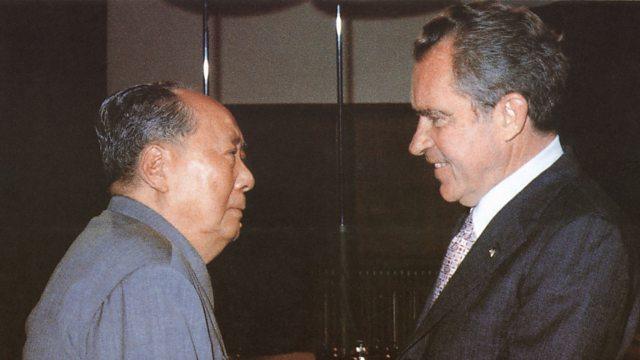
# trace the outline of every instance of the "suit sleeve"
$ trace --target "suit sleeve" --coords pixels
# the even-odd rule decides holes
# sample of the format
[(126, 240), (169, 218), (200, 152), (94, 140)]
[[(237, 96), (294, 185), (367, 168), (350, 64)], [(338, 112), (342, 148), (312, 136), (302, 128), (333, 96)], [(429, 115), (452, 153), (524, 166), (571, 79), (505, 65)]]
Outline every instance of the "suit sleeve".
[(520, 303), (509, 333), (508, 359), (605, 359), (614, 357), (625, 327), (634, 279), (629, 251), (624, 245), (618, 228), (604, 219), (593, 216), (585, 216), (572, 222), (553, 234), (533, 263), (520, 289)]
[(113, 290), (93, 317), (92, 325), (87, 334), (86, 345), (88, 359), (196, 359), (198, 355), (197, 348), (210, 343), (202, 305), (194, 287), (182, 274), (166, 266), (149, 266), (137, 270), (126, 278)]

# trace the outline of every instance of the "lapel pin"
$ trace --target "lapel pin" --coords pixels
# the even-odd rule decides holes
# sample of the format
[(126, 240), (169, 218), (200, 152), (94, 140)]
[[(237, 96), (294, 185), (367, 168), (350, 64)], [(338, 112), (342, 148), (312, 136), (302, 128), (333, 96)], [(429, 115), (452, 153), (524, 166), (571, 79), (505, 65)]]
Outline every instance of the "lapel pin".
[(496, 253), (496, 249), (495, 248), (491, 248), (490, 250), (489, 248), (489, 254), (490, 258), (493, 258)]

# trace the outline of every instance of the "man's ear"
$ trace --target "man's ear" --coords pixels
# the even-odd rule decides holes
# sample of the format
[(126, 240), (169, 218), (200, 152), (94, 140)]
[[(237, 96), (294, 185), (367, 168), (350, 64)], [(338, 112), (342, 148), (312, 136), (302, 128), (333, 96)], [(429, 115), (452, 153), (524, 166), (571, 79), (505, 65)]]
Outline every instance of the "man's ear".
[(159, 144), (150, 144), (143, 149), (140, 155), (138, 163), (138, 170), (140, 178), (150, 187), (160, 192), (164, 192), (168, 191), (168, 181), (167, 177), (168, 163), (170, 159), (169, 150)]
[(520, 93), (509, 93), (502, 97), (496, 106), (494, 114), (498, 116), (499, 125), (504, 135), (503, 137), (505, 141), (509, 141), (513, 139), (517, 136), (524, 130), (526, 122), (528, 118), (528, 104), (525, 98)]

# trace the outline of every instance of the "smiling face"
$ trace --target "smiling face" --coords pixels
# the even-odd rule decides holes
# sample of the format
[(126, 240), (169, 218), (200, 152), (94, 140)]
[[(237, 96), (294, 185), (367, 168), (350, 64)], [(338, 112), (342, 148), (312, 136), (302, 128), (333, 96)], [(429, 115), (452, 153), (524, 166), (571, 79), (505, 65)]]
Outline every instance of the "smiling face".
[(207, 97), (191, 91), (181, 90), (176, 93), (192, 111), (196, 121), (195, 131), (184, 138), (181, 143), (173, 146), (171, 165), (167, 172), (170, 191), (166, 199), (173, 214), (178, 220), (177, 228), (191, 241), (207, 262), (220, 252), (227, 244), (239, 236), (242, 214), (246, 204), (245, 193), (254, 186), (254, 178), (244, 163), (243, 137), (231, 114), (221, 105)]
[(480, 118), (479, 112), (474, 111), (471, 100), (454, 89), (455, 81), (452, 66), (452, 44), (450, 39), (444, 39), (433, 46), (415, 66), (412, 79), (412, 103), (419, 116), (418, 125), (408, 150), (415, 155), (424, 156), (429, 163), (434, 164), (434, 175), (440, 182), (440, 192), (445, 201), (458, 202), (466, 206), (475, 206), (482, 197), (505, 176), (505, 165), (508, 161), (504, 149), (504, 141), (500, 141), (499, 131), (497, 123), (490, 113)]

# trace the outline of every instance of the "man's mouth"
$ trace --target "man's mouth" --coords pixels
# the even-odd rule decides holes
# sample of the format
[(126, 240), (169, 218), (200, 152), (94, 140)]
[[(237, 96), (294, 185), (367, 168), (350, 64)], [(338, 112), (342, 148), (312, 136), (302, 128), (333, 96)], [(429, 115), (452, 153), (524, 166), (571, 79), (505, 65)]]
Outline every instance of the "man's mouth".
[(436, 162), (435, 164), (434, 162), (434, 167), (437, 169), (441, 168), (449, 164), (445, 162)]

